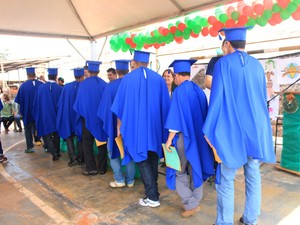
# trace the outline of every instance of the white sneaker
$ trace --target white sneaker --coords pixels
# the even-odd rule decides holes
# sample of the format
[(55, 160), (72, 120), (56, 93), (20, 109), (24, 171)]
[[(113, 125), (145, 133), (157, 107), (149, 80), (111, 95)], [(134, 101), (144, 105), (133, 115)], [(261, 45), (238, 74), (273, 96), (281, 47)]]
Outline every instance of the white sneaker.
[(115, 188), (121, 188), (126, 186), (126, 184), (124, 183), (119, 183), (115, 181), (111, 182), (110, 183), (110, 187)]
[(149, 199), (149, 198), (146, 197), (144, 198), (139, 199), (139, 204), (142, 206), (148, 206), (153, 208), (158, 207), (160, 206), (160, 202), (158, 201), (154, 201)]
[(127, 183), (127, 187), (131, 188), (134, 187), (134, 182), (135, 184), (134, 180), (132, 183), (128, 184)]

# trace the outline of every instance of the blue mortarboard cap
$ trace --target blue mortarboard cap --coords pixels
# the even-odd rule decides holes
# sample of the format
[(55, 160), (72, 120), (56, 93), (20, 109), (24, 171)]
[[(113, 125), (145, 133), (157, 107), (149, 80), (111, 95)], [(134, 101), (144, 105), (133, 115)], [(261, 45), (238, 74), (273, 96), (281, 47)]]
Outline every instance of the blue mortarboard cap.
[(58, 73), (58, 68), (48, 68), (48, 75), (57, 75)]
[(229, 41), (236, 41), (241, 40), (245, 41), (246, 39), (246, 33), (247, 29), (253, 28), (253, 26), (245, 26), (247, 27), (243, 27), (227, 28), (223, 28), (220, 30), (218, 31), (220, 32), (224, 31), (225, 35), (225, 39)]
[(138, 62), (147, 63), (149, 62), (150, 52), (140, 51), (141, 50), (136, 50), (134, 51), (134, 55), (133, 59)]
[(129, 62), (132, 60), (115, 60), (116, 68), (116, 70), (129, 70)]
[(75, 68), (73, 69), (74, 73), (75, 78), (76, 77), (80, 77), (84, 75), (84, 68)]
[(35, 74), (35, 68), (33, 67), (28, 67), (30, 68), (26, 68), (26, 73), (29, 74)]
[(99, 70), (100, 64), (103, 62), (97, 61), (86, 61), (88, 67), (88, 71), (95, 72), (99, 72)]
[(192, 71), (191, 70), (191, 65), (195, 63), (198, 60), (174, 60), (170, 65), (169, 67), (173, 67), (174, 69), (174, 73), (188, 72)]

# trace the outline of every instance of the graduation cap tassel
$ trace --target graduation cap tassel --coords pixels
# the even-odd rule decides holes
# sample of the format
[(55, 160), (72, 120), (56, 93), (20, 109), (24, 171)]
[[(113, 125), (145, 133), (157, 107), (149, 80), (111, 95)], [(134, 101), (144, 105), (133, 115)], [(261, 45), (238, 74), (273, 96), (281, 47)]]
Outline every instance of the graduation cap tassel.
[(145, 79), (147, 79), (147, 75), (145, 69), (143, 67), (143, 71)]

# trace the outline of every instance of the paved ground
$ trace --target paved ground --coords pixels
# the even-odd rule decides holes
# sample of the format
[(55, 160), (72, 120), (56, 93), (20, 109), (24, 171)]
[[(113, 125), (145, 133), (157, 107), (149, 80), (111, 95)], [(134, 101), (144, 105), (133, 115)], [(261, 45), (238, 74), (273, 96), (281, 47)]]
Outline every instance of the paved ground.
[[(58, 161), (52, 162), (50, 154), (45, 154), (41, 147), (37, 147), (36, 153), (30, 154), (24, 154), (25, 144), (23, 133), (13, 133), (12, 131), (8, 134), (1, 133), (1, 138), (9, 163), (0, 166), (0, 225), (6, 225), (77, 224), (81, 225), (98, 224), (184, 224), (196, 224), (207, 225), (214, 224), (216, 195), (213, 184), (205, 183), (204, 188), (204, 195), (201, 205), (202, 211), (192, 217), (185, 219), (181, 218), (181, 203), (176, 193), (167, 189), (164, 175), (159, 175), (159, 188), (161, 195), (161, 207), (153, 209), (140, 207), (136, 201), (143, 196), (143, 185), (138, 178), (134, 188), (113, 189), (109, 187), (109, 182), (113, 180), (113, 175), (110, 169), (107, 174), (88, 177), (81, 175), (82, 167), (78, 166), (71, 168), (67, 166), (68, 159), (66, 154)], [(275, 169), (273, 165), (261, 165), (263, 188), (262, 212), (259, 221), (259, 225), (271, 225), (275, 224), (286, 225), (300, 224), (300, 177)], [(236, 222), (241, 215), (244, 203), (244, 183), (242, 171), (238, 171), (236, 179), (235, 208), (235, 216)]]

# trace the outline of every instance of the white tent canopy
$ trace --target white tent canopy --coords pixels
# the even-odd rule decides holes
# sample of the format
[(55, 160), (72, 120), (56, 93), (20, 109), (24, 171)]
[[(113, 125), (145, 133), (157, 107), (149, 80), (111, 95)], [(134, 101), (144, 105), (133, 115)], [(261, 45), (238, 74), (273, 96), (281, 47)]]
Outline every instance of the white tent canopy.
[(124, 31), (173, 18), (191, 12), (202, 9), (206, 9), (229, 2), (225, 0), (152, 0), (62, 0), (11, 0), (7, 1), (0, 1), (0, 34), (35, 36), (64, 38), (83, 39), (92, 40)]

